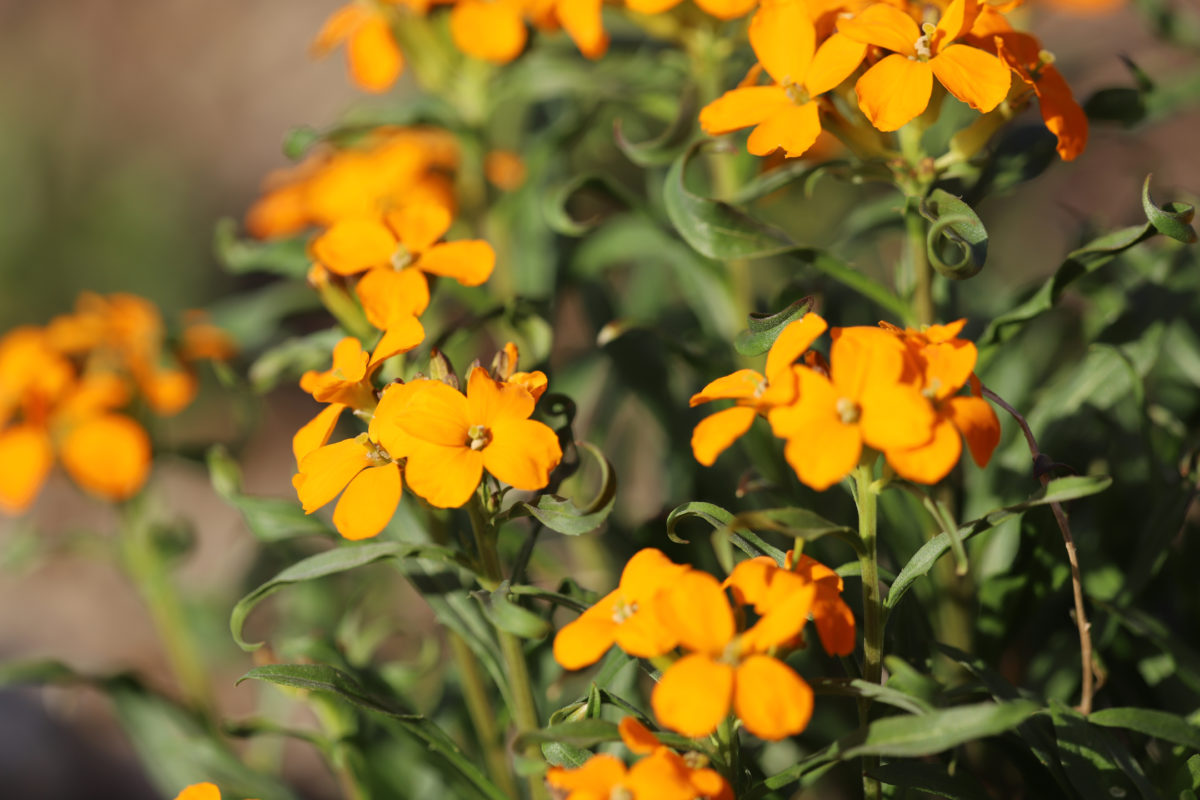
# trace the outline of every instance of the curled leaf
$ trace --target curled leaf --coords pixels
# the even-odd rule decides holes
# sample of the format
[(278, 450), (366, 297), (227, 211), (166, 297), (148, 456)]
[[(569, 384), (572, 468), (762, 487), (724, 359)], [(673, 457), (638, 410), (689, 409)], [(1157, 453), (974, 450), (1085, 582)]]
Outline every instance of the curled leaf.
[(756, 356), (767, 352), (774, 343), (781, 331), (792, 321), (801, 317), (813, 308), (813, 297), (805, 297), (790, 304), (780, 311), (771, 314), (753, 313), (748, 316), (748, 329), (739, 333), (733, 345), (739, 354), (746, 356)]
[[(919, 212), (931, 222), (927, 235), (927, 254), (931, 264), (943, 276), (957, 280), (967, 279), (979, 273), (987, 260), (988, 236), (983, 224), (972, 208), (961, 199), (941, 189), (934, 189), (920, 201)], [(946, 243), (958, 252), (958, 258), (950, 263), (941, 257)]]

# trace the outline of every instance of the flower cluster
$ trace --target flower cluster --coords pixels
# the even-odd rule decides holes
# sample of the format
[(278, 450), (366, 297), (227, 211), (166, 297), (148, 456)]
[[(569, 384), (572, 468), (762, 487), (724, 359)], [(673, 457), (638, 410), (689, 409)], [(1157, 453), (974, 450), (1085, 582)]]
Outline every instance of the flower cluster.
[(553, 767), (548, 770), (546, 780), (551, 787), (565, 793), (564, 800), (599, 800), (622, 797), (628, 800), (733, 800), (732, 788), (720, 774), (707, 766), (707, 760), (702, 754), (690, 752), (682, 756), (661, 743), (657, 736), (634, 717), (624, 717), (619, 724), (619, 733), (624, 744), (635, 755), (645, 756), (628, 769), (622, 761), (609, 754), (595, 755), (577, 769)]
[[(781, 567), (765, 556), (740, 563), (723, 583), (707, 573), (673, 563), (657, 549), (643, 549), (627, 563), (617, 588), (559, 631), (554, 642), (555, 659), (567, 669), (578, 669), (596, 662), (614, 643), (633, 656), (656, 659), (678, 651), (681, 655), (666, 667), (650, 699), (659, 723), (688, 737), (712, 734), (732, 709), (750, 732), (764, 739), (778, 739), (803, 731), (812, 712), (813, 690), (778, 656), (804, 643), (802, 630), (812, 615), (823, 647), (829, 654), (846, 655), (854, 650), (854, 619), (841, 597), (842, 582), (835, 573), (807, 556)], [(758, 620), (745, 628), (745, 609), (752, 609)]]
[[(973, 371), (978, 353), (973, 343), (958, 337), (966, 321), (932, 326), (920, 331), (892, 326), (834, 328), (829, 362), (806, 350), (826, 328), (824, 320), (812, 312), (785, 327), (768, 355), (766, 377), (747, 369), (713, 381), (690, 399), (693, 406), (718, 399), (733, 399), (737, 405), (704, 419), (694, 430), (692, 445), (696, 459), (708, 465), (750, 427), (756, 415), (766, 416), (775, 435), (786, 440), (785, 456), (802, 482), (821, 491), (846, 477), (860, 461), (865, 446), (883, 453), (892, 469), (904, 479), (931, 485), (945, 477), (959, 460), (964, 438), (975, 462), (984, 467), (1000, 438), (999, 421), (989, 404), (982, 398)], [(960, 393), (969, 385), (974, 394)], [(803, 354), (805, 363), (794, 363)]]
[[(1015, 32), (1000, 10), (979, 0), (955, 0), (942, 6), (900, 0), (896, 2), (773, 0), (763, 3), (750, 22), (749, 37), (759, 65), (744, 83), (703, 108), (700, 117), (701, 128), (714, 135), (754, 126), (747, 145), (752, 154), (767, 155), (780, 148), (789, 157), (801, 156), (813, 146), (822, 130), (822, 117), (844, 126), (851, 109), (840, 103), (838, 87), (856, 75), (853, 87), (858, 111), (879, 131), (896, 131), (922, 114), (931, 103), (937, 85), (979, 112), (1007, 114), (1027, 100), (1030, 90), (1019, 87), (1028, 84), (1039, 99), (1048, 128), (1058, 137), (1060, 156), (1068, 161), (1081, 153), (1087, 138), (1087, 120), (1053, 64), (1053, 59), (1030, 34)], [(757, 83), (760, 70), (772, 80), (764, 86)], [(1012, 88), (1012, 73), (1019, 77), (1018, 88)], [(1007, 99), (1009, 108), (997, 110)]]
[(146, 430), (131, 417), (121, 412), (137, 398), (156, 414), (168, 416), (179, 412), (192, 401), (198, 386), (191, 366), (198, 360), (229, 358), (233, 348), (226, 335), (199, 316), (192, 319), (175, 346), (167, 347), (165, 323), (151, 302), (130, 294), (99, 295), (86, 292), (79, 297), (75, 312), (54, 318), (46, 327), (22, 326), (0, 338), (0, 509), (9, 514), (23, 512), (33, 502), (57, 458), (78, 485), (110, 501), (128, 499), (142, 487), (150, 469), (151, 445)]

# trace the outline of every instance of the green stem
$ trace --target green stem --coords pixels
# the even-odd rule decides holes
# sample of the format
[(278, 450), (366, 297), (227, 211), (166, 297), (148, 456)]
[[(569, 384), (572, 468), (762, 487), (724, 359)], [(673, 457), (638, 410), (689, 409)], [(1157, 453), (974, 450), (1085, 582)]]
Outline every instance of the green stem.
[[(879, 584), (877, 550), (877, 489), (873, 485), (873, 458), (858, 465), (855, 471), (856, 493), (859, 521), (859, 533), (863, 548), (860, 554), (864, 626), (864, 656), (863, 679), (869, 683), (882, 683), (882, 597)], [(879, 764), (878, 757), (863, 757), (863, 787), (865, 800), (880, 800), (881, 786), (878, 780), (868, 776), (867, 772)], [(868, 722), (869, 700), (864, 698), (859, 700), (860, 723), (865, 727)]]
[(918, 210), (919, 198), (910, 196), (907, 201), (905, 211), (906, 247), (907, 256), (913, 279), (913, 307), (914, 315), (919, 325), (924, 326), (931, 325), (935, 320), (935, 312), (932, 291), (932, 270), (928, 259), (926, 222)]
[[(519, 637), (497, 627), (496, 631), (507, 676), (512, 704), (511, 710), (518, 734), (540, 730), (540, 718), (532, 688), (532, 684), (522, 643)], [(479, 581), (482, 587), (492, 592), (504, 581), (497, 547), (497, 532), (488, 517), (477, 493), (467, 505), (482, 572)], [(540, 775), (531, 775), (528, 779), (530, 797), (534, 800), (549, 800), (548, 790)], [(531, 760), (542, 761), (541, 747), (534, 741), (524, 747), (524, 755)]]
[(125, 503), (121, 510), (122, 524), (120, 547), (124, 568), (138, 589), (148, 610), (186, 704), (208, 716), (213, 704), (207, 673), (199, 649), (191, 635), (191, 627), (183, 604), (162, 553), (154, 540), (152, 526), (147, 518), (146, 499), (142, 496)]
[(326, 278), (318, 282), (315, 288), (323, 304), (346, 332), (362, 340), (365, 346), (373, 343), (378, 334), (374, 327), (369, 323), (363, 310), (356, 299), (350, 295), (345, 286), (330, 278)]
[(448, 638), (453, 655), (457, 664), (461, 683), (469, 714), (484, 756), (489, 774), (503, 792), (512, 797), (517, 796), (518, 792), (514, 778), (508, 767), (503, 740), (496, 724), (494, 712), (481, 668), (477, 659), (461, 636), (449, 631)]

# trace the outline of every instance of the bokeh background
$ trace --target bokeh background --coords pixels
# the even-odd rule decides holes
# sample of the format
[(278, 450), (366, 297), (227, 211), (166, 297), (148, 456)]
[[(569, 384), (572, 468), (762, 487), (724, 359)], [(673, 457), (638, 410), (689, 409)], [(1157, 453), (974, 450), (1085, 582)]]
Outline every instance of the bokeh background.
[[(169, 318), (184, 309), (208, 306), (242, 287), (221, 271), (212, 254), (212, 231), (219, 217), (241, 215), (268, 171), (286, 164), (280, 148), (286, 130), (299, 125), (326, 126), (362, 97), (348, 84), (341, 59), (310, 61), (307, 44), (336, 2), (286, 0), (0, 0), (0, 330), (44, 320), (69, 308), (80, 290), (131, 291), (153, 299)], [(54, 657), (88, 673), (134, 669), (169, 692), (164, 659), (141, 601), (110, 560), (73, 544), (81, 530), (110, 530), (114, 521), (102, 506), (60, 480), (51, 483), (27, 519), (0, 522), (0, 660)], [(979, 284), (1025, 282), (1054, 268), (1089, 223), (1101, 230), (1142, 221), (1138, 192), (1143, 176), (1154, 171), (1160, 201), (1200, 188), (1199, 113), (1193, 98), (1190, 110), (1137, 127), (1096, 126), (1087, 152), (1076, 163), (1058, 165), (1004, 200), (989, 200), (979, 209), (992, 234), (992, 259)], [(86, 689), (10, 690), (0, 700), (0, 794), (36, 798), (155, 797), (103, 697)], [(1081, 98), (1102, 86), (1133, 83), (1116, 52), (1132, 57), (1150, 76), (1167, 82), (1196, 63), (1196, 54), (1158, 42), (1137, 11), (1124, 9), (1102, 17), (1081, 18), (1046, 11), (1035, 28)], [(181, 459), (159, 467), (158, 496), (195, 531), (196, 548), (178, 572), (185, 591), (231, 606), (257, 549), (235, 512), (222, 506), (198, 464)], [(286, 496), (292, 466), (288, 439), (310, 409), (295, 392), (280, 392), (244, 454), (248, 492)], [(218, 626), (209, 638), (227, 656), (212, 677), (225, 713), (235, 716), (245, 708), (244, 692), (231, 685), (250, 663)], [(184, 443), (227, 429), (228, 406), (218, 398), (203, 401), (164, 431)], [(287, 777), (309, 797), (336, 797), (336, 786), (310, 753), (295, 747), (284, 760)], [(657, 497), (623, 499), (625, 517), (657, 514)], [(413, 610), (414, 637), (426, 622)]]

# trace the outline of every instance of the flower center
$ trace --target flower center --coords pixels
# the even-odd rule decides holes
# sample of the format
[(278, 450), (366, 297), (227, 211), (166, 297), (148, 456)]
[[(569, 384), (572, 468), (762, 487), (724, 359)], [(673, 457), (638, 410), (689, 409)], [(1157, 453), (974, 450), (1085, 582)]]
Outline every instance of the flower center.
[(695, 751), (690, 751), (683, 754), (682, 758), (685, 764), (691, 769), (696, 770), (703, 769), (709, 766), (709, 758), (703, 754)]
[(382, 466), (393, 462), (393, 460), (385, 449), (378, 443), (373, 441), (369, 438), (369, 434), (364, 432), (358, 435), (354, 440), (364, 447), (368, 461), (374, 466)]
[(786, 79), (782, 85), (786, 94), (791, 101), (797, 105), (804, 105), (811, 101), (811, 97), (808, 91), (804, 86)]
[(841, 422), (846, 425), (852, 425), (858, 423), (861, 415), (861, 410), (857, 403), (848, 398), (842, 397), (837, 400), (836, 406), (836, 410)]
[(922, 389), (921, 393), (927, 400), (934, 400), (942, 387), (942, 382), (940, 378), (934, 377), (927, 386)]
[(621, 601), (614, 606), (612, 618), (615, 623), (620, 624), (627, 620), (637, 612), (638, 608), (637, 603), (628, 603)]
[(471, 450), (478, 451), (482, 450), (490, 444), (492, 440), (492, 434), (489, 428), (483, 425), (472, 425), (468, 430), (469, 446)]
[(410, 266), (414, 260), (413, 253), (402, 243), (398, 243), (397, 247), (392, 256), (391, 263), (394, 269), (398, 271)]
[(927, 22), (922, 25), (923, 35), (919, 37), (913, 44), (918, 60), (923, 61), (927, 61), (932, 57), (931, 44), (931, 38), (937, 27)]
[(617, 786), (610, 791), (609, 800), (635, 800), (635, 796), (630, 789), (621, 786)]

